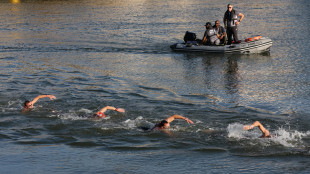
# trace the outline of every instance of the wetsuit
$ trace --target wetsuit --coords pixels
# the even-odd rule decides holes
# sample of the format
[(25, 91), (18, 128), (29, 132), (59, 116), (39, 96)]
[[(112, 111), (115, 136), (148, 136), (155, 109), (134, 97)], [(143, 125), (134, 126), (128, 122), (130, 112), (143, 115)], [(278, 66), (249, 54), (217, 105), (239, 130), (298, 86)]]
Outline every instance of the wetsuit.
[(89, 117), (90, 118), (105, 118), (106, 116), (104, 113), (100, 112), (97, 113), (99, 114), (96, 113)]

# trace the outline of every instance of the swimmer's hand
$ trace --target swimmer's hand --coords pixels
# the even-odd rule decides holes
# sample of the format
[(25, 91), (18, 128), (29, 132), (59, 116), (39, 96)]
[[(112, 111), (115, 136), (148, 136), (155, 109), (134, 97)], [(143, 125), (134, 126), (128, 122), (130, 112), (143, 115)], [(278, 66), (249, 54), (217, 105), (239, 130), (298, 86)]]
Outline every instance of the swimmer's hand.
[(56, 97), (52, 95), (48, 95), (46, 96), (50, 98), (50, 100), (55, 100), (56, 98)]
[(194, 122), (187, 118), (184, 119), (188, 122), (186, 123), (194, 124)]
[(123, 113), (125, 112), (125, 109), (121, 108), (116, 108), (115, 111)]
[(251, 125), (246, 125), (242, 128), (245, 130), (249, 130), (253, 128), (253, 126)]

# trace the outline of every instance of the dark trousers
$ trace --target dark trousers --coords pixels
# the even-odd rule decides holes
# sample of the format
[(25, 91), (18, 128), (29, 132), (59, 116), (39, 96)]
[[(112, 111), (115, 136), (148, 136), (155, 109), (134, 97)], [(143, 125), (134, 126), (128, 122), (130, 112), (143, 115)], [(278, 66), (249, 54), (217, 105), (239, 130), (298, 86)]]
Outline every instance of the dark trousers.
[(220, 44), (225, 44), (226, 38), (226, 36), (224, 36), (223, 39), (220, 39)]
[(227, 27), (227, 31), (228, 43), (226, 44), (230, 45), (232, 42), (232, 37), (233, 37), (235, 42), (239, 42), (238, 35), (237, 31), (238, 32), (237, 26), (233, 26), (235, 27)]

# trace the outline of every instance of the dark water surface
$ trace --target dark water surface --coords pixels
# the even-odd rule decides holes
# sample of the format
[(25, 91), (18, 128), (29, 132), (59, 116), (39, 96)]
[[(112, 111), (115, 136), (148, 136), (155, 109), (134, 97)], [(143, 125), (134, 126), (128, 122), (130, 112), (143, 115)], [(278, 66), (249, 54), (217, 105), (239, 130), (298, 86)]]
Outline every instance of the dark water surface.
[[(159, 0), (110, 0), (106, 1), (94, 0), (39, 0), (35, 1), (1, 0), (0, 7), (0, 83), (0, 159), (1, 173), (153, 173), (157, 172), (184, 173), (310, 173), (310, 137), (310, 66), (308, 49), (310, 45), (309, 31), (310, 1), (298, 0), (217, 1)], [(181, 42), (185, 31), (196, 32), (199, 38), (203, 36), (205, 22), (223, 18), (227, 3), (231, 3), (246, 16), (239, 28), (239, 34), (241, 39), (256, 35), (271, 37), (274, 44), (269, 53), (246, 55), (207, 54), (201, 53), (179, 53), (171, 51), (169, 46), (176, 42)], [(180, 114), (196, 122), (192, 126), (181, 120), (174, 120), (168, 134), (160, 131), (144, 132), (137, 127), (144, 126), (150, 127), (161, 120), (173, 114)], [(91, 120), (84, 117), (107, 105), (126, 108), (126, 114), (110, 111), (107, 118), (100, 120)], [(247, 132), (242, 131), (242, 125), (251, 123), (260, 120), (274, 136), (269, 139), (259, 139), (260, 133), (258, 129)], [(58, 100), (40, 99), (30, 112), (20, 113), (24, 100), (30, 100), (40, 94), (54, 94)]]

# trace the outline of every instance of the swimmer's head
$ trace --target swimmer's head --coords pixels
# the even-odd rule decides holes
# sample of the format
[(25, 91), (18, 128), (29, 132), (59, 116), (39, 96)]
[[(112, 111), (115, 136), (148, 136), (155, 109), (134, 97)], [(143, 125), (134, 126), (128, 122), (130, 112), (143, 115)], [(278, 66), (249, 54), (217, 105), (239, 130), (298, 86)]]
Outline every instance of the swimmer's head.
[(168, 122), (165, 120), (163, 120), (156, 126), (162, 128), (166, 128), (170, 126)]
[(29, 109), (29, 108), (33, 108), (33, 104), (29, 101), (28, 100), (24, 102), (24, 108)]

